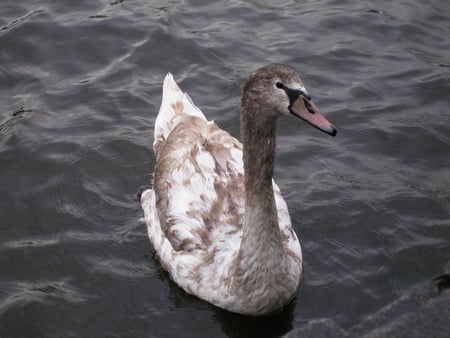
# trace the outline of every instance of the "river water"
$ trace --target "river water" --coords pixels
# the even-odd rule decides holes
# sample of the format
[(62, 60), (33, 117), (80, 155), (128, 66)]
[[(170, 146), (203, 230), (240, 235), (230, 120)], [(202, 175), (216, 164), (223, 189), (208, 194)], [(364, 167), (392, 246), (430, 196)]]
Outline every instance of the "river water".
[[(306, 1), (192, 1), (96, 0), (64, 1), (3, 0), (0, 15), (0, 337), (276, 337), (319, 319), (331, 319), (345, 329), (357, 324), (443, 270), (450, 257), (450, 3), (444, 0), (391, 2), (314, 0)], [(318, 107), (340, 131), (334, 139), (294, 119), (279, 120), (276, 173), (275, 178), (287, 201), (295, 228), (301, 239), (304, 258), (304, 275), (295, 302), (275, 318), (253, 319), (225, 312), (184, 293), (171, 281), (158, 262), (142, 221), (138, 192), (150, 184), (154, 158), (151, 149), (155, 116), (160, 102), (163, 77), (169, 70), (208, 117), (238, 138), (239, 101), (243, 82), (251, 70), (268, 63), (288, 64), (298, 70)]]

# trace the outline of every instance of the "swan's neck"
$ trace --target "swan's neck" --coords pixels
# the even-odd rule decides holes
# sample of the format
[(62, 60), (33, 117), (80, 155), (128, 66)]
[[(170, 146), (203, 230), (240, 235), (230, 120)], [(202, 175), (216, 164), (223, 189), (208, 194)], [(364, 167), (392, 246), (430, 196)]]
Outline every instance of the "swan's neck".
[(258, 115), (262, 117), (266, 114), (253, 114), (243, 111), (241, 115), (241, 135), (243, 143), (243, 153), (245, 184), (245, 212), (243, 234), (237, 261), (235, 275), (237, 283), (243, 288), (266, 287), (268, 281), (276, 281), (284, 268), (283, 249), (272, 183), (274, 168), (276, 137), (276, 117), (271, 117), (264, 120), (258, 119)]

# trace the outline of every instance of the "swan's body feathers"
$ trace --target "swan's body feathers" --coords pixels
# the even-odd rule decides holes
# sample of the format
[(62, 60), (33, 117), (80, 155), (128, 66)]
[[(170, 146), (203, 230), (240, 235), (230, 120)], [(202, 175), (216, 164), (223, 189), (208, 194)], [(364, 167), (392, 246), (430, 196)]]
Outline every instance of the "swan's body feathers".
[(145, 191), (141, 197), (149, 237), (163, 265), (174, 281), (186, 291), (222, 308), (243, 314), (260, 315), (279, 310), (295, 295), (302, 272), (302, 257), (300, 243), (292, 227), (287, 207), (278, 187), (272, 179), (274, 164), (276, 119), (282, 115), (296, 115), (321, 130), (334, 136), (337, 131), (320, 113), (312, 102), (297, 74), (289, 67), (269, 65), (261, 68), (250, 76), (245, 86), (241, 104), (241, 130), (244, 146), (239, 141), (207, 119), (187, 95), (181, 91), (169, 72), (164, 80), (162, 103), (156, 120), (153, 146), (156, 158), (153, 188)]

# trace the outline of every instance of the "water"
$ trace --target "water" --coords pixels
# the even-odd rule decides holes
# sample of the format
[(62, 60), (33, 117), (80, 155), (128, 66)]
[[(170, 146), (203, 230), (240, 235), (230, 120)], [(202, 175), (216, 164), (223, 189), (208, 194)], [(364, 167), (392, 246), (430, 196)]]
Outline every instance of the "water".
[[(450, 6), (447, 1), (432, 0), (425, 4), (418, 1), (290, 1), (274, 5), (267, 1), (68, 1), (5, 1), (0, 14), (0, 337), (197, 337), (278, 336), (318, 319), (331, 319), (344, 328), (353, 326), (443, 270), (450, 257), (448, 242), (450, 231)], [(151, 148), (155, 115), (159, 107), (163, 75), (170, 70), (200, 108), (223, 128), (238, 136), (238, 107), (242, 84), (249, 72), (266, 63), (287, 63), (299, 71), (318, 107), (339, 129), (338, 137), (331, 138), (298, 121), (286, 119), (279, 122), (276, 179), (288, 203), (294, 225), (301, 238), (305, 263), (303, 280), (295, 302), (280, 315), (269, 319), (251, 319), (228, 313), (187, 295), (174, 285), (158, 263), (147, 237), (137, 193), (150, 183), (154, 160)]]

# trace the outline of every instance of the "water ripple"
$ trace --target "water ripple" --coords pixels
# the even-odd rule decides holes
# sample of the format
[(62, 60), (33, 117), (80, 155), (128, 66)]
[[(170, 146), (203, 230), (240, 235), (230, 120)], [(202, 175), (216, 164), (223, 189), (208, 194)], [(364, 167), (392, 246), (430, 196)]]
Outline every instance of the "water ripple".
[[(304, 277), (295, 303), (263, 332), (276, 337), (311, 320), (326, 318), (348, 327), (374, 313), (417, 284), (429, 279), (449, 261), (448, 248), (450, 204), (450, 119), (448, 114), (450, 81), (448, 28), (449, 6), (441, 1), (432, 1), (423, 6), (415, 2), (287, 1), (277, 4), (266, 1), (230, 1), (226, 6), (216, 1), (99, 1), (53, 2), (41, 7), (32, 1), (5, 1), (0, 22), (0, 217), (0, 287), (1, 336), (97, 336), (99, 331), (106, 336), (195, 336), (197, 331), (206, 336), (255, 336), (260, 322), (228, 315), (184, 293), (172, 283), (160, 265), (148, 240), (136, 192), (151, 183), (154, 160), (151, 148), (154, 119), (160, 102), (162, 77), (170, 70), (202, 110), (224, 128), (239, 138), (239, 98), (246, 75), (260, 65), (272, 62), (290, 64), (298, 69), (316, 104), (339, 129), (337, 138), (327, 138), (296, 120), (279, 121), (276, 175), (304, 249)], [(51, 320), (58, 308), (58, 321)]]

